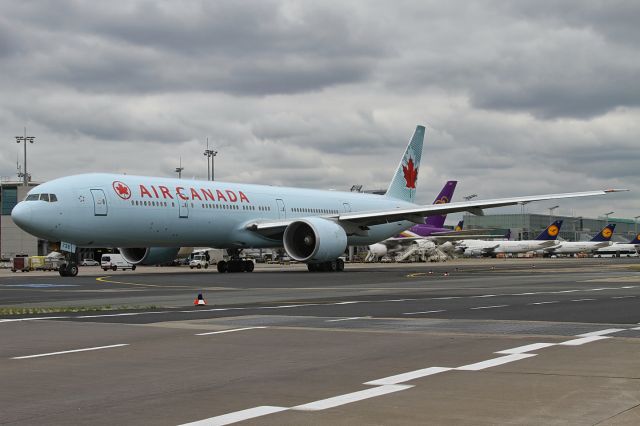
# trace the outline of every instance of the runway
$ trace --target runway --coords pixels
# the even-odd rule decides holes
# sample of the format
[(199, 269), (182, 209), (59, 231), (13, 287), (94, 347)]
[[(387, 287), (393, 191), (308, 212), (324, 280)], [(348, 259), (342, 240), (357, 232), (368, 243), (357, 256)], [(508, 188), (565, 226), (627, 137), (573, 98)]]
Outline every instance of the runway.
[[(2, 275), (0, 279), (0, 306), (81, 306), (89, 303), (143, 308), (108, 311), (0, 317), (0, 407), (0, 424), (124, 423), (129, 424), (227, 424), (242, 421), (246, 424), (637, 424), (640, 420), (640, 273), (631, 268), (638, 261), (617, 259), (578, 259), (536, 260), (518, 259), (514, 261), (481, 260), (439, 265), (386, 265), (355, 267), (342, 274), (311, 274), (294, 267), (267, 267), (250, 274), (224, 274), (141, 268), (133, 273), (92, 274), (87, 270), (76, 279), (53, 276)], [(190, 304), (200, 290), (210, 302), (197, 309)]]

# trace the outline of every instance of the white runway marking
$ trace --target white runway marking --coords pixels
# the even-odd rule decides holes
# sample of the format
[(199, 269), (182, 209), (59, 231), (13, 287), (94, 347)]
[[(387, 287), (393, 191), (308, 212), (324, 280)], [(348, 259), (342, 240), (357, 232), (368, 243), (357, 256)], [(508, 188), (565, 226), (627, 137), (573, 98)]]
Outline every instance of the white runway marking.
[(612, 299), (621, 299), (630, 298), (634, 298), (637, 296), (629, 295), (627, 296), (620, 296), (612, 297)]
[(440, 367), (430, 367), (396, 375), (374, 380), (364, 383), (366, 385), (392, 385), (402, 383), (416, 379), (452, 370), (452, 368)]
[(350, 317), (348, 318), (343, 318), (328, 320), (325, 322), (332, 322), (347, 321), (352, 320), (370, 318), (368, 317)]
[(586, 333), (585, 333), (577, 335), (577, 337), (581, 337), (600, 336), (615, 333), (622, 331), (625, 331), (625, 329), (613, 328), (609, 329), (607, 329)]
[(508, 305), (495, 305), (491, 306), (487, 306), (477, 307), (470, 308), (471, 310), (486, 309), (498, 308), (510, 306)]
[(532, 344), (526, 345), (514, 348), (504, 350), (495, 352), (499, 354), (520, 354), (537, 350), (557, 345), (558, 344), (552, 343), (534, 343)]
[(39, 320), (58, 319), (62, 319), (71, 318), (67, 316), (53, 316), (51, 317), (38, 317), (28, 318), (8, 319), (0, 319), (0, 323), (5, 322), (15, 322), (28, 321)]
[(612, 338), (608, 336), (588, 336), (590, 337), (586, 337), (575, 339), (574, 339), (559, 343), (559, 345), (568, 346), (577, 346), (596, 341), (601, 340), (608, 339)]
[(378, 387), (341, 395), (293, 407), (294, 410), (307, 411), (316, 411), (323, 410), (375, 397), (383, 395), (408, 389), (414, 386), (410, 385), (384, 385)]
[(583, 299), (575, 299), (571, 300), (571, 302), (575, 302), (588, 301), (595, 301), (596, 299), (589, 298), (585, 298)]
[(559, 291), (553, 292), (554, 294), (567, 293), (571, 293), (581, 291), (576, 289), (575, 289), (573, 290), (569, 290)]
[(635, 328), (631, 328), (631, 330), (640, 330), (640, 327), (633, 327)]
[(179, 426), (222, 426), (270, 414), (288, 410), (290, 408), (271, 406), (260, 406), (227, 414), (206, 419), (181, 425)]
[(127, 346), (130, 344), (115, 344), (117, 345), (112, 345), (95, 347), (78, 349), (72, 350), (55, 352), (49, 353), (32, 355), (16, 357), (10, 359), (26, 359), (42, 357), (48, 356), (59, 355), (63, 354), (80, 352), (91, 351), (99, 350), (104, 349)]
[(407, 313), (403, 313), (403, 315), (411, 315), (424, 314), (433, 313), (446, 312), (446, 310), (432, 310), (428, 311), (415, 312)]
[(229, 333), (233, 332), (249, 330), (256, 329), (261, 329), (268, 328), (265, 326), (256, 326), (254, 327), (248, 327), (236, 329), (223, 330), (221, 331), (209, 332), (194, 334), (197, 336), (201, 336), (217, 334)]
[(471, 296), (471, 298), (480, 298), (495, 297), (499, 295), (491, 294), (487, 294), (489, 295), (481, 295), (475, 296)]
[(438, 297), (432, 299), (434, 300), (446, 300), (462, 298), (461, 296), (452, 296), (450, 297)]
[(542, 302), (536, 302), (528, 304), (529, 305), (537, 305), (550, 304), (559, 303), (559, 301), (546, 301)]
[(485, 369), (528, 358), (533, 357), (538, 355), (534, 354), (525, 354), (520, 353), (507, 355), (501, 357), (483, 361), (476, 363), (454, 368), (454, 370), (467, 371), (477, 371)]
[(126, 313), (108, 314), (88, 315), (78, 316), (73, 318), (92, 318), (111, 317), (128, 316), (132, 316), (150, 314), (162, 314), (167, 312), (169, 311), (161, 311), (157, 312), (142, 312)]

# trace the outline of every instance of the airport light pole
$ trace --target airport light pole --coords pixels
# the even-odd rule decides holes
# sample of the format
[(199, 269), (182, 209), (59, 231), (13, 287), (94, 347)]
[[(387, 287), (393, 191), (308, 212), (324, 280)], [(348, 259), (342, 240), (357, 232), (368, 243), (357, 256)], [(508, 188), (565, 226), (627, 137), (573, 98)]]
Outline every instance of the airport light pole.
[(549, 222), (551, 223), (553, 219), (553, 211), (560, 207), (557, 205), (549, 208), (548, 208), (550, 212), (549, 217)]
[(179, 167), (175, 168), (175, 172), (178, 173), (178, 178), (181, 179), (181, 173), (184, 169), (181, 164), (181, 158), (180, 156), (179, 163)]
[(609, 218), (609, 216), (614, 213), (616, 212), (612, 211), (610, 212), (604, 214), (604, 215), (606, 219), (606, 220), (608, 224)]
[(24, 143), (24, 163), (23, 180), (23, 184), (25, 187), (28, 186), (29, 179), (29, 175), (27, 169), (27, 142), (34, 143), (35, 137), (31, 136), (27, 136), (26, 127), (24, 127), (24, 136), (15, 136), (16, 143)]
[[(208, 157), (207, 158), (208, 176), (208, 180), (214, 181), (214, 164), (215, 156), (216, 156), (218, 152), (214, 150), (210, 149), (209, 150), (208, 137), (207, 140), (207, 148), (204, 152), (204, 156)], [(210, 158), (211, 160), (211, 166), (209, 163)]]
[(211, 180), (214, 181), (215, 179), (214, 175), (215, 165), (215, 158), (218, 152), (218, 151), (213, 150), (211, 156), (212, 154), (212, 159), (211, 176)]
[(638, 224), (637, 219), (640, 218), (640, 216), (636, 216), (634, 217), (635, 233), (636, 237), (638, 234)]
[(573, 225), (574, 241), (577, 241), (577, 229), (576, 225), (578, 221), (582, 220), (582, 218), (584, 217), (581, 216), (573, 218)]

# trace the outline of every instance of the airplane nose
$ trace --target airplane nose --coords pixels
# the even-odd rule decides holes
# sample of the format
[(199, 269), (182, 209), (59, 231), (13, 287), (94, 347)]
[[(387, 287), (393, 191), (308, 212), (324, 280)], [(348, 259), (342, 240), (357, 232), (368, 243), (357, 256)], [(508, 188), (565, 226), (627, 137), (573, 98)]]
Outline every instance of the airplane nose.
[(27, 230), (31, 221), (32, 215), (32, 211), (31, 207), (24, 202), (20, 202), (12, 209), (11, 216), (14, 223), (24, 230)]

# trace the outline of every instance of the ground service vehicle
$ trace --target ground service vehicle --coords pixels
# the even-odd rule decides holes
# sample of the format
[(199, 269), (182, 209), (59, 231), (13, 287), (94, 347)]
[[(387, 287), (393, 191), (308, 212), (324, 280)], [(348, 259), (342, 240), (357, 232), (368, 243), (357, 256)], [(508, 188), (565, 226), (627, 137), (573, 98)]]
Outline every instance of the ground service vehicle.
[(136, 266), (128, 262), (124, 259), (122, 255), (118, 254), (102, 254), (100, 266), (105, 271), (110, 269), (113, 271), (120, 269), (124, 270), (128, 269), (135, 270)]

